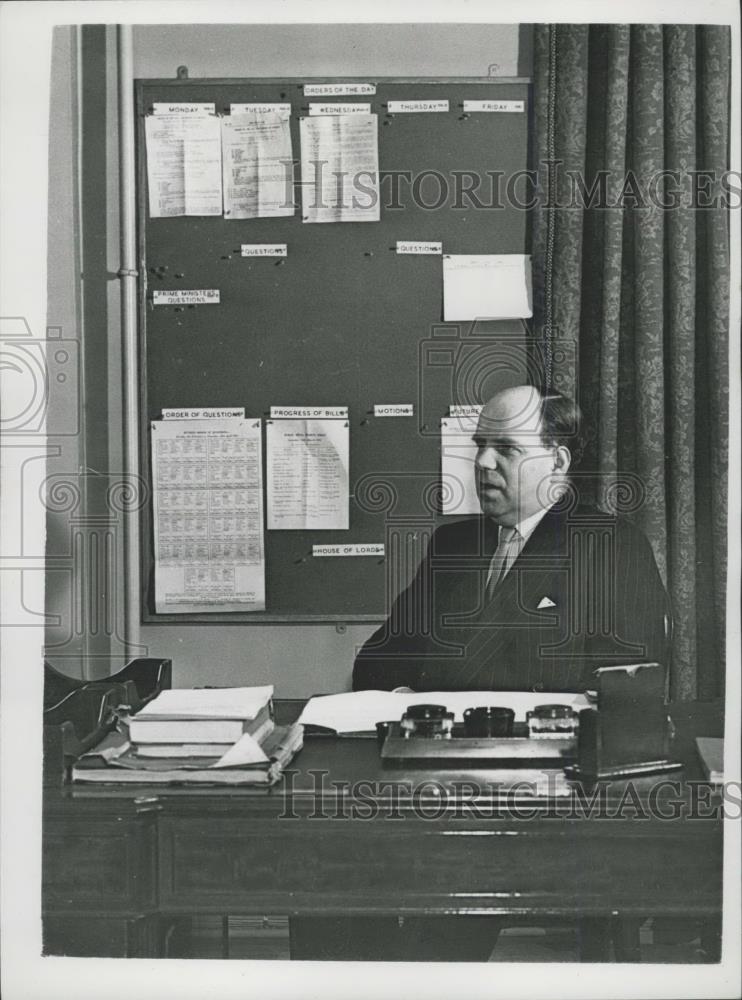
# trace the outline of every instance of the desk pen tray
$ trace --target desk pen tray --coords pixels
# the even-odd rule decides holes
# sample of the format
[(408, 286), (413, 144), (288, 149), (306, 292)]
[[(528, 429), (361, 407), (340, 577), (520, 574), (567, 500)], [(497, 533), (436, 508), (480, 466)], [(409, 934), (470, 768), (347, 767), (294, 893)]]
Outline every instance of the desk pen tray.
[(463, 726), (456, 724), (449, 738), (422, 736), (403, 736), (399, 723), (393, 723), (380, 748), (380, 755), (384, 764), (402, 766), (468, 767), (533, 767), (539, 765), (555, 768), (573, 762), (577, 756), (577, 743), (575, 735), (539, 737), (529, 736), (527, 724), (514, 724), (512, 737), (474, 737), (466, 735)]

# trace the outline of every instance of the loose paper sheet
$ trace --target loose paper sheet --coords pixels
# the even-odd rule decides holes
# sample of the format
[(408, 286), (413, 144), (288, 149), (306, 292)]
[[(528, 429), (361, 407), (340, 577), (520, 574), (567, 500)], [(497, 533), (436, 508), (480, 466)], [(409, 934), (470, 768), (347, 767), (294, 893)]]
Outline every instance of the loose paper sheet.
[(476, 490), (474, 461), (477, 449), (472, 438), (477, 428), (478, 415), (469, 416), (441, 418), (441, 458), (442, 514), (447, 515), (465, 515), (482, 513)]
[(532, 316), (531, 259), (529, 255), (443, 255), (444, 321), (527, 318)]
[(153, 421), (152, 425), (153, 503), (155, 560), (155, 603), (157, 613), (222, 612), (264, 610), (265, 602), (261, 443), (260, 420), (244, 420), (231, 419)]
[(191, 114), (175, 113), (146, 116), (145, 126), (150, 217), (154, 218), (189, 215), (213, 216), (222, 214), (221, 139), (220, 119), (212, 114)]
[(268, 111), (253, 110), (222, 118), (222, 156), (225, 217), (234, 219), (289, 216), (294, 215), (293, 188), (293, 160), (289, 118), (284, 114)]
[(337, 222), (366, 222), (379, 221), (380, 215), (377, 115), (345, 114), (302, 118), (300, 122), (302, 187), (302, 221), (310, 223)]
[(268, 528), (286, 530), (349, 529), (349, 426), (346, 420), (285, 419), (269, 421), (267, 425), (267, 484)]

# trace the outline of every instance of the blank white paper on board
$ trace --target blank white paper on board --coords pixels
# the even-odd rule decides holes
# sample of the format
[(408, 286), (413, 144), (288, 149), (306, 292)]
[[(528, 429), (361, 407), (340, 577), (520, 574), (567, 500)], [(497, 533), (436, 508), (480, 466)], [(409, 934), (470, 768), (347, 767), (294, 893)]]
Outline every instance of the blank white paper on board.
[(444, 321), (488, 320), (528, 318), (532, 316), (531, 255), (443, 255)]

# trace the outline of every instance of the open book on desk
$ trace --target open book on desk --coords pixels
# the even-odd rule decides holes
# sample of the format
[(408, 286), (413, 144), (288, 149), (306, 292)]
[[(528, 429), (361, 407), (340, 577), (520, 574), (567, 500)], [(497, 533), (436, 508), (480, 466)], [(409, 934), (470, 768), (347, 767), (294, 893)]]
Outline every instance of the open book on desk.
[(454, 713), (456, 723), (463, 721), (463, 713), (467, 708), (483, 706), (503, 706), (514, 710), (516, 723), (525, 721), (527, 712), (540, 705), (549, 704), (566, 704), (578, 712), (591, 704), (583, 693), (568, 693), (474, 691), (423, 692), (418, 693), (366, 690), (364, 691), (312, 697), (307, 703), (298, 721), (306, 727), (308, 735), (321, 733), (346, 736), (357, 735), (375, 735), (376, 722), (398, 721), (410, 705), (422, 704), (442, 705)]

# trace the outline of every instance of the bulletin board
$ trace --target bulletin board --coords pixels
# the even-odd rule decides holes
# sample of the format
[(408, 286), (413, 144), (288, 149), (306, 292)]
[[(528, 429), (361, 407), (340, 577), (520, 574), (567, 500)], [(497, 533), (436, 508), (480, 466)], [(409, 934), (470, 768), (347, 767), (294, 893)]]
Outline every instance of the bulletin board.
[[(350, 528), (333, 531), (265, 531), (266, 611), (188, 615), (155, 613), (152, 505), (142, 509), (143, 621), (148, 622), (357, 622), (382, 620), (391, 599), (413, 572), (426, 538), (441, 519), (439, 424), (451, 404), (471, 402), (499, 388), (498, 379), (519, 380), (517, 356), (525, 338), (521, 321), (444, 323), (441, 256), (397, 254), (396, 241), (442, 241), (444, 254), (522, 254), (527, 252), (525, 188), (505, 189), (505, 181), (527, 168), (530, 82), (524, 79), (377, 79), (375, 95), (340, 99), (367, 102), (378, 116), (381, 221), (308, 224), (301, 220), (299, 119), (308, 113), (304, 85), (331, 81), (261, 79), (142, 80), (136, 81), (141, 403), (141, 475), (151, 487), (150, 421), (160, 419), (163, 408), (244, 407), (246, 416), (268, 420), (271, 406), (348, 406), (350, 431)], [(290, 217), (239, 220), (211, 217), (149, 218), (144, 120), (155, 102), (215, 102), (217, 114), (228, 114), (231, 102), (289, 102), (298, 210)], [(154, 289), (220, 289), (219, 306), (153, 307)], [(320, 558), (312, 555), (313, 544), (386, 543), (385, 557)], [(447, 113), (389, 114), (389, 100), (424, 101), (448, 99)], [(281, 261), (240, 257), (241, 243), (287, 243), (289, 255)], [(463, 100), (524, 101), (523, 112), (464, 114)], [(374, 404), (414, 404), (414, 417), (375, 418)], [(478, 183), (473, 198), (462, 192)]]

